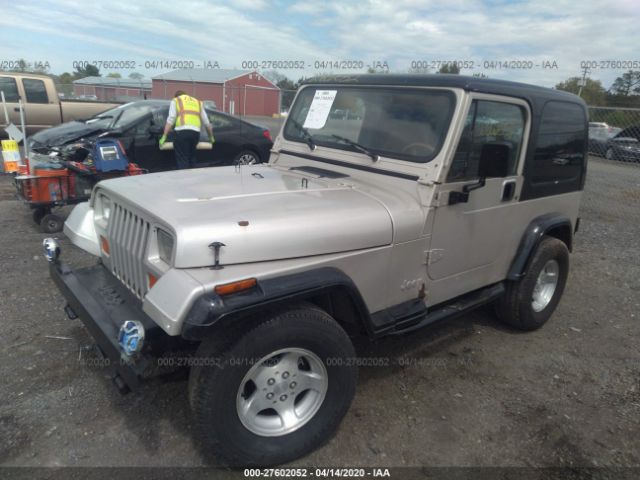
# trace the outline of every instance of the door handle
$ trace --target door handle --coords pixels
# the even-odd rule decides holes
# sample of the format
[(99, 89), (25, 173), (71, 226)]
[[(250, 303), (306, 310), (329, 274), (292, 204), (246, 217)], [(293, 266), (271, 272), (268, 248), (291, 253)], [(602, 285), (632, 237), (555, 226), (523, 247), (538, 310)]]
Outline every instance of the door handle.
[(516, 180), (506, 180), (503, 184), (502, 192), (502, 196), (501, 200), (504, 202), (512, 200), (514, 198), (516, 187)]
[(20, 112), (20, 111), (19, 107), (14, 107), (14, 112)]

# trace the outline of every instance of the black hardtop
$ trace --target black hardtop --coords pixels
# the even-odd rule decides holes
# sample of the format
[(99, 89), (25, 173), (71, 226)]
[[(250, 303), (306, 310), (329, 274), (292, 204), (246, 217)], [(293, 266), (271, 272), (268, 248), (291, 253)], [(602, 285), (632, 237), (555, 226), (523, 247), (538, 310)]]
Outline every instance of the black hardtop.
[(317, 85), (321, 86), (338, 85), (379, 86), (437, 87), (460, 88), (468, 91), (508, 96), (520, 98), (528, 101), (532, 106), (542, 104), (549, 100), (556, 100), (581, 104), (586, 107), (584, 101), (576, 95), (563, 91), (522, 83), (502, 80), (474, 77), (452, 74), (361, 74), (357, 75), (330, 75), (313, 77), (304, 81), (302, 85)]

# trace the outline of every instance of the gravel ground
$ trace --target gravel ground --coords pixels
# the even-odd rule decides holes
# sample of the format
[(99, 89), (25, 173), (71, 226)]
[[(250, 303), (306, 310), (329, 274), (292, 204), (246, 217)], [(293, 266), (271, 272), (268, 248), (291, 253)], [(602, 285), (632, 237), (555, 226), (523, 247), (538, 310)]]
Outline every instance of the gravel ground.
[[(576, 241), (569, 281), (563, 300), (549, 323), (539, 331), (525, 334), (503, 327), (486, 309), (408, 336), (357, 345), (361, 356), (391, 358), (391, 367), (361, 369), (356, 399), (335, 437), (326, 445), (293, 465), (337, 466), (618, 466), (640, 466), (640, 353), (638, 347), (640, 290), (640, 166), (612, 164), (592, 159), (579, 232)], [(12, 183), (7, 176), (0, 178), (1, 283), (0, 287), (0, 464), (9, 466), (200, 466), (206, 463), (192, 439), (184, 379), (157, 379), (128, 396), (121, 396), (100, 369), (91, 364), (95, 360), (86, 349), (92, 341), (79, 322), (66, 319), (61, 296), (50, 280), (39, 246), (44, 236), (31, 220), (30, 210), (14, 199)], [(62, 238), (64, 260), (76, 265), (89, 264), (94, 260)]]

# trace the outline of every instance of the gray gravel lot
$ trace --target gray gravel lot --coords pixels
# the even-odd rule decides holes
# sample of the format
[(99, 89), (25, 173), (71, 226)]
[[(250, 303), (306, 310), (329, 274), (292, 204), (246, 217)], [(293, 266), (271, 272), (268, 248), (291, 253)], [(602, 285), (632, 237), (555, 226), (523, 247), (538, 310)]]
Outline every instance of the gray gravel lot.
[[(620, 165), (592, 158), (568, 287), (557, 312), (543, 329), (526, 335), (500, 325), (488, 308), (406, 337), (357, 344), (361, 356), (390, 358), (389, 367), (361, 369), (356, 399), (335, 437), (328, 444), (294, 465), (358, 466), (640, 466), (640, 322), (640, 165)], [(131, 395), (121, 396), (99, 368), (92, 366), (93, 356), (84, 349), (92, 342), (78, 321), (68, 321), (62, 309), (64, 302), (50, 279), (39, 247), (44, 236), (31, 220), (30, 210), (14, 199), (10, 177), (0, 177), (0, 399), (0, 465), (95, 466), (105, 465), (196, 466), (206, 462), (192, 440), (185, 381), (177, 378), (155, 380)], [(62, 238), (64, 260), (76, 265), (93, 263), (93, 259)]]

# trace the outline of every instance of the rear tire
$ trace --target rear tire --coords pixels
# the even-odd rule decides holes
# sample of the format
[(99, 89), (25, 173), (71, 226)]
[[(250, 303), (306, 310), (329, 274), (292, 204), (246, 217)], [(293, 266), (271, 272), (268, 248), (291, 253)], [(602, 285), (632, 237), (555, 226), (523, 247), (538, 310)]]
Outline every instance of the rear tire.
[(41, 229), (45, 233), (55, 233), (59, 232), (63, 230), (64, 222), (62, 218), (57, 215), (49, 213), (49, 214), (44, 215), (40, 222)]
[(260, 157), (254, 151), (246, 149), (248, 150), (243, 150), (234, 158), (233, 165), (252, 165), (260, 163)]
[(299, 458), (320, 446), (334, 433), (348, 409), (355, 392), (357, 369), (351, 360), (355, 355), (353, 347), (344, 330), (325, 312), (311, 305), (302, 304), (267, 316), (232, 342), (203, 341), (197, 355), (198, 365), (192, 369), (190, 381), (190, 398), (197, 434), (206, 453), (213, 454), (230, 466), (265, 466), (281, 464)]
[(505, 294), (496, 304), (496, 313), (500, 320), (518, 329), (528, 331), (540, 328), (551, 316), (560, 301), (567, 280), (569, 268), (569, 255), (567, 247), (561, 240), (551, 237), (545, 236), (540, 242), (533, 256), (526, 275), (518, 281), (508, 282)]

